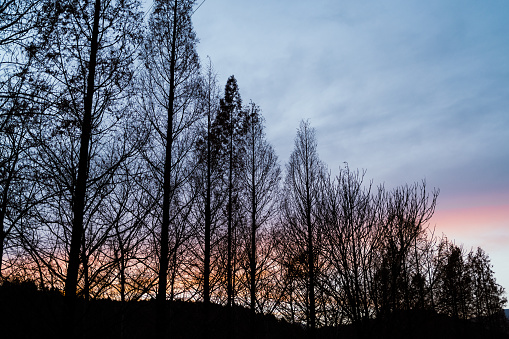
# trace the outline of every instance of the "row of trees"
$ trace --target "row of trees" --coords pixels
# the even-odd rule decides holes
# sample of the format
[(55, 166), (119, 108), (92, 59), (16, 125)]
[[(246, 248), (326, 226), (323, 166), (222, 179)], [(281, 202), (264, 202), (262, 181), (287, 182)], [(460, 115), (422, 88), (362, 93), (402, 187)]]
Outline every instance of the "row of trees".
[(76, 295), (85, 298), (111, 298), (123, 301), (156, 298), (159, 306), (159, 330), (164, 332), (165, 300), (179, 299), (247, 306), (254, 312), (271, 313), (294, 322), (306, 322), (309, 327), (353, 323), (387, 315), (399, 310), (430, 309), (457, 317), (490, 319), (504, 305), (503, 289), (496, 284), (487, 255), (481, 249), (467, 254), (445, 238), (437, 238), (427, 226), (436, 206), (438, 191), (428, 192), (424, 182), (389, 190), (363, 182), (364, 173), (344, 168), (334, 178), (318, 156), (315, 132), (308, 122), (302, 122), (297, 131), (294, 148), (283, 175), (275, 151), (265, 137), (263, 117), (256, 103), (243, 104), (236, 79), (232, 75), (221, 93), (211, 63), (203, 71), (196, 50), (197, 39), (192, 27), (193, 0), (154, 1), (147, 23), (137, 0), (79, 1), (7, 1), (0, 5), (0, 257), (0, 275), (6, 279), (33, 279), (43, 286), (64, 290), (72, 314)]

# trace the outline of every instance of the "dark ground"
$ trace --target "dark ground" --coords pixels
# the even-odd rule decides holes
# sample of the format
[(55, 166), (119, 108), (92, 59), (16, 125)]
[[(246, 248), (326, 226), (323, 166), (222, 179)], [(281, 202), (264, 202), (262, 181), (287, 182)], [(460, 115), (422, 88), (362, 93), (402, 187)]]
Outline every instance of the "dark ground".
[[(38, 291), (34, 284), (29, 282), (20, 284), (4, 283), (0, 288), (0, 338), (123, 338), (156, 338), (155, 310), (156, 306), (155, 301), (144, 301), (123, 303), (109, 300), (96, 300), (84, 303), (81, 299), (78, 303), (79, 316), (75, 320), (75, 329), (78, 334), (68, 335), (64, 327), (67, 317), (64, 297), (57, 291)], [(167, 304), (169, 338), (261, 338), (265, 339), (286, 338), (294, 339), (307, 338), (307, 333), (302, 326), (280, 321), (274, 317), (257, 315), (255, 325), (251, 324), (249, 310), (237, 306), (230, 315), (227, 308), (217, 305), (210, 305), (208, 327), (205, 322), (203, 304), (177, 301)], [(489, 339), (509, 338), (509, 332), (498, 330), (488, 330), (479, 324), (469, 321), (454, 320), (431, 312), (409, 312), (393, 315), (383, 320), (374, 320), (363, 324), (320, 329), (317, 333), (317, 339), (340, 338), (364, 338), (368, 339), (403, 338), (430, 339), (434, 338)]]

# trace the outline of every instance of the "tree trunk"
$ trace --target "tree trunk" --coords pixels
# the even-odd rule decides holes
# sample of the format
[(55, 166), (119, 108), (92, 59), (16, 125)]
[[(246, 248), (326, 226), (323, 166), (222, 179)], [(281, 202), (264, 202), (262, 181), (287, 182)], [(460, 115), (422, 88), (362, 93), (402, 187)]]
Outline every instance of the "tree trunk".
[(160, 242), (159, 279), (157, 296), (156, 296), (158, 307), (157, 326), (159, 335), (164, 336), (166, 332), (166, 298), (167, 276), (169, 261), (169, 235), (170, 213), (170, 202), (172, 189), (171, 184), (172, 160), (173, 124), (175, 81), (175, 59), (177, 31), (177, 0), (175, 0), (174, 5), (171, 49), (170, 70), (170, 82), (168, 108), (168, 115), (166, 143), (166, 152), (164, 169), (162, 219)]
[(251, 181), (251, 242), (250, 265), (250, 300), (251, 314), (250, 318), (251, 326), (251, 337), (255, 339), (256, 325), (256, 279), (256, 219), (256, 209), (257, 207), (256, 202), (255, 159), (255, 144), (254, 139), (252, 143)]
[(233, 168), (233, 134), (231, 121), (232, 117), (230, 115), (230, 130), (229, 153), (229, 166), (228, 189), (228, 196), (227, 221), (228, 225), (227, 244), (227, 305), (232, 308), (233, 304), (233, 297), (232, 274), (232, 247), (233, 227), (232, 204), (232, 195), (233, 185), (232, 180)]
[(126, 307), (125, 300), (126, 291), (125, 287), (126, 283), (125, 270), (125, 256), (124, 245), (119, 236), (120, 258), (120, 288), (121, 310), (120, 333), (120, 338), (122, 339), (124, 338), (125, 318), (125, 311)]
[(206, 186), (205, 218), (205, 242), (204, 265), (204, 293), (203, 297), (206, 309), (210, 301), (210, 259), (211, 223), (211, 145), (210, 141), (211, 135), (211, 111), (210, 102), (211, 98), (209, 93), (208, 109), (207, 134), (207, 163)]
[(101, 4), (100, 0), (96, 0), (95, 4), (93, 28), (91, 43), (91, 47), (87, 85), (87, 92), (84, 101), (84, 112), (80, 142), (80, 150), (77, 179), (74, 193), (73, 204), (73, 220), (69, 259), (65, 284), (65, 295), (68, 301), (70, 308), (70, 314), (74, 314), (74, 301), (76, 296), (77, 282), (80, 260), (80, 251), (83, 232), (83, 227), (86, 187), (88, 177), (89, 145), (91, 136), (92, 122), (92, 112), (98, 44), (98, 39)]
[(209, 325), (210, 290), (210, 270), (211, 250), (210, 246), (211, 238), (211, 139), (211, 89), (209, 88), (207, 124), (207, 148), (206, 171), (207, 169), (206, 178), (206, 189), (205, 212), (205, 227), (204, 234), (205, 238), (204, 255), (204, 277), (203, 275), (204, 283), (203, 297), (204, 307), (203, 311), (204, 313), (204, 330), (203, 334), (205, 339), (209, 337), (208, 329)]
[(4, 249), (4, 243), (6, 236), (6, 235), (3, 229), (3, 220), (0, 220), (0, 281), (3, 279), (2, 270), (3, 255)]
[(124, 250), (122, 249), (119, 251), (121, 252), (120, 263), (120, 292), (121, 302), (124, 303), (125, 301), (125, 297), (126, 291), (125, 287), (126, 283), (125, 270), (125, 261), (124, 263), (125, 257)]
[(12, 171), (10, 171), (9, 176), (5, 183), (4, 190), (2, 193), (2, 205), (0, 209), (0, 279), (3, 277), (2, 272), (3, 255), (4, 249), (4, 242), (6, 238), (8, 232), (4, 231), (4, 226), (5, 218), (7, 211), (8, 189), (9, 191), (10, 184), (12, 177)]
[(314, 338), (314, 333), (316, 326), (315, 319), (316, 315), (315, 296), (315, 275), (314, 268), (315, 264), (313, 246), (313, 230), (311, 218), (311, 210), (312, 206), (311, 195), (310, 168), (308, 151), (306, 142), (306, 170), (306, 214), (307, 232), (308, 240), (307, 238), (308, 261), (309, 276), (308, 291), (309, 302), (308, 329), (310, 338)]
[(170, 301), (173, 301), (175, 296), (175, 286), (177, 266), (177, 253), (178, 247), (176, 243), (173, 250), (171, 266), (172, 267), (171, 271), (170, 290)]
[(254, 315), (256, 304), (256, 207), (254, 183), (254, 172), (253, 170), (252, 181), (253, 185), (252, 194), (252, 210), (251, 221), (252, 225), (251, 230), (251, 247), (250, 274), (250, 299), (251, 311)]
[(90, 286), (89, 273), (88, 256), (86, 256), (85, 251), (84, 249), (83, 252), (83, 258), (82, 262), (83, 268), (83, 273), (84, 285), (83, 294), (85, 302), (90, 300)]

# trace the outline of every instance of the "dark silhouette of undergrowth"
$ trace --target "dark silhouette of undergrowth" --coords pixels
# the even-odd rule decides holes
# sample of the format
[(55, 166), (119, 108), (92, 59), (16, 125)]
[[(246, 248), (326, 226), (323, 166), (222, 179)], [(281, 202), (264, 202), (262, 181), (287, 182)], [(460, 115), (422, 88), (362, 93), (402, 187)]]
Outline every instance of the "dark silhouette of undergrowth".
[[(205, 322), (203, 304), (199, 302), (167, 301), (167, 325), (169, 329), (170, 338), (228, 338), (230, 328), (234, 338), (284, 338), (299, 339), (308, 337), (304, 326), (280, 320), (271, 315), (256, 315), (254, 327), (250, 322), (250, 310), (240, 307), (233, 307), (233, 322), (229, 322), (228, 308), (214, 304), (210, 305), (208, 326), (204, 326)], [(487, 329), (479, 322), (455, 319), (429, 311), (411, 311), (392, 314), (383, 319), (370, 320), (357, 325), (346, 325), (333, 328), (329, 327), (319, 329), (316, 334), (316, 339), (341, 338), (383, 339), (388, 338), (459, 338), (463, 339), (476, 338), (503, 339), (509, 337), (506, 324), (502, 324), (495, 329)], [(67, 338), (63, 323), (66, 316), (66, 304), (63, 294), (56, 290), (39, 289), (34, 282), (4, 281), (0, 287), (0, 323), (2, 338)], [(74, 325), (83, 338), (156, 338), (156, 300), (138, 301), (122, 303), (118, 301), (103, 299), (86, 302), (79, 298)], [(209, 333), (202, 332), (207, 328)], [(256, 332), (251, 336), (253, 328)]]

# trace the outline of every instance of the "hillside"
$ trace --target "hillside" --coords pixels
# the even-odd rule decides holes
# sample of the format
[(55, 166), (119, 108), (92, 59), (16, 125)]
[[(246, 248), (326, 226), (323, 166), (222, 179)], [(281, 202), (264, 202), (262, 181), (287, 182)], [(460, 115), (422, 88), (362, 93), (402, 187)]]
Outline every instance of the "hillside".
[[(234, 338), (290, 338), (294, 339), (307, 338), (306, 332), (303, 326), (280, 321), (273, 316), (257, 315), (255, 325), (251, 327), (249, 310), (237, 306), (230, 315), (226, 307), (211, 304), (209, 323), (207, 328), (204, 319), (203, 303), (175, 301), (168, 304), (168, 327), (171, 338), (226, 338), (230, 336)], [(39, 291), (33, 283), (24, 283), (18, 284), (4, 283), (0, 288), (0, 324), (3, 338), (59, 338), (70, 337), (65, 333), (63, 321), (66, 317), (64, 299), (58, 291)], [(432, 313), (418, 312), (395, 314), (383, 321), (374, 320), (357, 326), (344, 326), (337, 328), (322, 328), (317, 333), (317, 338), (436, 338), (491, 338), (495, 339), (509, 338), (509, 334), (498, 331), (489, 331), (470, 321), (457, 321)], [(95, 300), (87, 303), (80, 301), (79, 306), (81, 315), (77, 322), (76, 332), (83, 338), (155, 338), (155, 301), (143, 301), (122, 303), (110, 300)], [(230, 316), (234, 318), (233, 327), (228, 326)]]
[[(58, 338), (69, 337), (64, 332), (62, 319), (66, 319), (64, 297), (57, 291), (38, 291), (33, 283), (12, 284), (4, 283), (0, 288), (0, 328), (2, 328), (2, 338)], [(94, 300), (87, 303), (81, 300), (79, 304), (82, 319), (76, 319), (81, 329), (76, 332), (82, 333), (82, 338), (153, 338), (155, 334), (155, 316), (156, 306), (155, 301), (142, 301), (122, 303), (118, 301), (106, 300)], [(228, 310), (223, 306), (212, 304), (210, 310), (209, 326), (205, 337), (204, 309), (202, 303), (176, 301), (168, 303), (168, 327), (172, 338), (225, 338), (228, 334)], [(290, 337), (296, 339), (305, 338), (305, 331), (302, 326), (291, 324), (278, 320), (272, 316), (256, 316), (256, 338), (283, 338)], [(244, 338), (246, 333), (251, 333), (250, 318), (249, 310), (237, 306), (232, 313), (235, 324), (232, 335), (236, 338)]]

